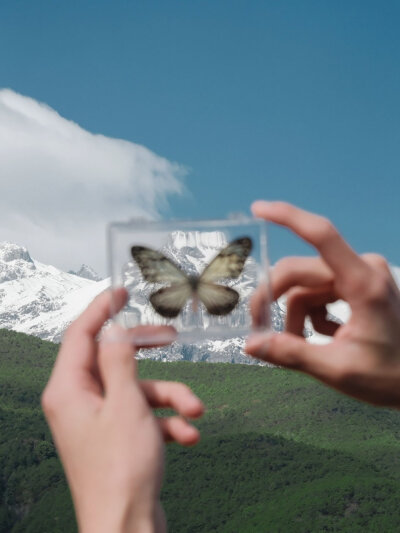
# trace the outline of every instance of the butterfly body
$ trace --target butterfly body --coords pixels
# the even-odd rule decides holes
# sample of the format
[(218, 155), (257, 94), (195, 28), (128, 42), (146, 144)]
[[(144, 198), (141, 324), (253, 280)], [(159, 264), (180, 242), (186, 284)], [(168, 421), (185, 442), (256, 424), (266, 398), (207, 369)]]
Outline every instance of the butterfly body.
[(239, 277), (243, 270), (245, 262), (252, 249), (252, 240), (248, 237), (242, 237), (231, 242), (208, 264), (200, 275), (187, 275), (181, 268), (160, 252), (143, 246), (135, 246), (131, 247), (131, 253), (140, 270), (145, 281), (156, 283), (168, 283), (168, 285), (151, 294), (149, 300), (156, 312), (166, 318), (175, 318), (190, 298), (193, 302), (193, 310), (196, 311), (199, 300), (203, 303), (210, 314), (220, 316), (229, 314), (236, 306), (239, 300), (238, 292), (227, 286), (214, 282), (226, 279), (235, 279)]
[(199, 284), (200, 276), (190, 275), (188, 277), (187, 275), (187, 280), (190, 285), (191, 288), (194, 293), (197, 292)]

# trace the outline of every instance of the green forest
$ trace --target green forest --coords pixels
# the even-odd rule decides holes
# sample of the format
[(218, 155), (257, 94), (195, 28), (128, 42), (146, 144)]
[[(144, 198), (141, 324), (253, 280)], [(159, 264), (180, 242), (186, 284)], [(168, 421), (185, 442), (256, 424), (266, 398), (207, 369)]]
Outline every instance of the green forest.
[[(300, 374), (263, 366), (180, 362), (166, 363), (143, 360), (138, 364), (141, 377), (184, 381), (205, 401), (207, 411), (202, 420), (196, 422), (202, 433), (201, 443), (188, 450), (173, 444), (167, 447), (167, 470), (162, 497), (171, 533), (218, 532), (222, 533), (285, 532), (395, 532), (400, 530), (400, 412), (374, 408), (347, 398)], [(60, 463), (40, 407), (40, 396), (57, 354), (58, 346), (34, 337), (0, 329), (0, 452), (1, 480), (0, 532), (63, 533), (76, 532), (76, 526), (71, 500)]]

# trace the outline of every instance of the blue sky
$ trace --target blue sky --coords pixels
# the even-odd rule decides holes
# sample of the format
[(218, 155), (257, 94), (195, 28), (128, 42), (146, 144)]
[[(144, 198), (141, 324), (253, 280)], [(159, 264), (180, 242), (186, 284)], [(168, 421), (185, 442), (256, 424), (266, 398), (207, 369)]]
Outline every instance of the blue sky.
[[(400, 3), (393, 1), (264, 1), (90, 1), (71, 2), (3, 0), (0, 5), (0, 85), (43, 102), (89, 131), (132, 141), (190, 169), (186, 179), (187, 195), (172, 198), (165, 217), (223, 217), (232, 212), (247, 212), (251, 201), (259, 198), (287, 200), (330, 217), (358, 252), (375, 251), (384, 254), (391, 262), (400, 265), (400, 249), (398, 245), (400, 176)], [(303, 248), (283, 232), (272, 231), (271, 236), (272, 260), (289, 253), (301, 253)]]

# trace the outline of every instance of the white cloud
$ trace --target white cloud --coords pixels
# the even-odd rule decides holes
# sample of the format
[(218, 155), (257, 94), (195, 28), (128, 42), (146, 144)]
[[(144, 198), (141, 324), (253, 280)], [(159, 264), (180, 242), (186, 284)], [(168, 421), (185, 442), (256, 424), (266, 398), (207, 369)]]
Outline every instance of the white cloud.
[(61, 116), (48, 106), (4, 88), (0, 94), (0, 240), (10, 240), (28, 247), (33, 257), (66, 269), (78, 266), (83, 261), (104, 272), (105, 258), (105, 228), (108, 221), (122, 220), (135, 216), (158, 217), (160, 210), (166, 205), (168, 195), (183, 193), (184, 167), (159, 156), (142, 146), (126, 141), (93, 134)]

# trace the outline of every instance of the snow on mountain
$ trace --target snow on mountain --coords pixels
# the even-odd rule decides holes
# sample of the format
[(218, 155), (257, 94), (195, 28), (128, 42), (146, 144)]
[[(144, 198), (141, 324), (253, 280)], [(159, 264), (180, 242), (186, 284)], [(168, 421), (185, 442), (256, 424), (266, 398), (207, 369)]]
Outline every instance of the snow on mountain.
[(0, 328), (12, 329), (41, 337), (48, 340), (58, 342), (69, 323), (85, 308), (91, 299), (108, 286), (109, 281), (95, 282), (62, 271), (52, 266), (43, 264), (31, 258), (26, 248), (7, 242), (1, 242), (0, 247)]
[(209, 248), (213, 252), (220, 249), (227, 244), (227, 242), (224, 233), (215, 231), (211, 232), (207, 232), (191, 231), (193, 232), (176, 231), (171, 234), (167, 242), (166, 247), (168, 249), (172, 249), (181, 250), (187, 248), (199, 249), (203, 251)]
[[(32, 259), (26, 248), (7, 242), (1, 242), (0, 247), (0, 327), (35, 335), (43, 339), (59, 342), (66, 328), (87, 306), (94, 297), (109, 286), (110, 279), (97, 281), (66, 272)], [(244, 340), (241, 336), (222, 340), (208, 340), (184, 345), (176, 343), (162, 349), (142, 350), (138, 357), (148, 357), (159, 360), (168, 361), (180, 360), (247, 363), (258, 363), (243, 353)], [(177, 233), (172, 235), (164, 250), (171, 259), (183, 266), (188, 272), (199, 273), (210, 260), (226, 243), (224, 234), (205, 235), (192, 235)], [(135, 292), (135, 298), (128, 307), (126, 312), (145, 319), (154, 318), (154, 311), (148, 303), (148, 296), (152, 288), (143, 282), (138, 274), (136, 265), (132, 262), (128, 264), (125, 273), (125, 281), (130, 290)], [(286, 309), (284, 298), (271, 305), (271, 318), (273, 330), (281, 332), (284, 328)], [(350, 310), (349, 305), (341, 300), (327, 306), (329, 314), (333, 320), (343, 323), (350, 318)], [(248, 298), (253, 290), (251, 270), (254, 266), (250, 261), (244, 274), (240, 289), (242, 299)], [(314, 332), (310, 323), (306, 323), (305, 332), (308, 342), (323, 344), (331, 339)], [(187, 325), (191, 315), (189, 308), (181, 313), (179, 320)], [(400, 284), (400, 268), (392, 266), (392, 272), (398, 284)], [(248, 318), (238, 309), (237, 325)], [(205, 312), (200, 318), (207, 327), (210, 319)], [(88, 266), (86, 272), (92, 271)]]
[[(109, 286), (109, 279), (98, 281), (89, 280), (74, 274), (63, 272), (53, 266), (45, 265), (31, 258), (28, 251), (24, 248), (11, 243), (0, 243), (0, 327), (23, 332), (56, 342), (60, 341), (65, 330), (97, 294)], [(195, 361), (204, 361), (255, 362), (244, 355), (243, 350), (244, 338), (237, 337), (220, 341), (205, 341), (188, 345), (174, 344), (161, 350), (143, 350), (139, 356), (165, 360), (174, 360), (183, 359)], [(177, 233), (172, 235), (164, 250), (177, 264), (183, 265), (188, 272), (199, 273), (226, 243), (222, 233), (185, 235)], [(127, 311), (140, 313), (143, 318), (149, 318), (150, 312), (154, 316), (154, 312), (148, 302), (149, 292), (153, 289), (142, 281), (133, 262), (128, 265), (125, 273), (126, 283), (130, 290), (136, 289), (135, 301)], [(250, 279), (251, 269), (255, 267), (250, 261), (248, 265), (248, 275), (244, 276), (240, 289), (243, 298), (248, 298), (252, 289)], [(274, 303), (273, 321), (277, 329), (282, 329), (283, 321), (278, 305)], [(187, 323), (191, 317), (190, 309), (181, 313), (180, 320)], [(238, 322), (247, 318), (241, 310), (237, 317)], [(205, 312), (201, 317), (205, 325), (208, 319)]]
[[(351, 315), (351, 311), (350, 307), (347, 302), (341, 300), (335, 302), (327, 305), (328, 314), (328, 318), (333, 321), (343, 324), (343, 323), (347, 322)], [(311, 324), (308, 318), (306, 322), (306, 327), (311, 328), (311, 334), (307, 341), (313, 344), (326, 344), (331, 342), (332, 338), (328, 336), (323, 335), (314, 331)]]
[(93, 268), (85, 264), (82, 264), (79, 270), (77, 271), (70, 270), (69, 273), (87, 279), (94, 281), (101, 281), (102, 279)]
[(391, 271), (394, 278), (398, 286), (400, 287), (400, 267), (391, 266)]
[(0, 247), (0, 282), (8, 281), (24, 277), (29, 272), (35, 270), (35, 266), (27, 250), (24, 248), (5, 241)]

